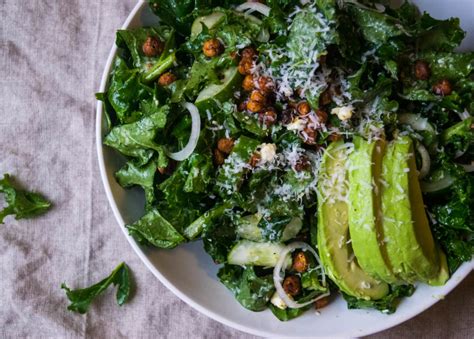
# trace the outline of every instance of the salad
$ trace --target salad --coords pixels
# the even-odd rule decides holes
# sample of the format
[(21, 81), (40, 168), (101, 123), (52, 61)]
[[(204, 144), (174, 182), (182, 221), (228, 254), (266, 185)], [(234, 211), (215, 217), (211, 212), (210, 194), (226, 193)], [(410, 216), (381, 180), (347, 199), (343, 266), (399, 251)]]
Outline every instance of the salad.
[(169, 249), (200, 238), (206, 251), (219, 266), (218, 278), (244, 307), (255, 312), (269, 308), (282, 322), (297, 317), (309, 309), (323, 309), (340, 292), (350, 308), (372, 308), (391, 314), (401, 298), (412, 295), (416, 284), (443, 285), (462, 263), (471, 260), (474, 250), (474, 146), (474, 53), (454, 51), (465, 36), (458, 19), (438, 20), (407, 2), (394, 9), (386, 1), (268, 0), (264, 2), (148, 0), (150, 7), (160, 20), (160, 25), (117, 31), (116, 42), (119, 49), (106, 91), (96, 95), (104, 104), (109, 131), (103, 142), (126, 157), (126, 162), (114, 176), (122, 187), (142, 186), (146, 197), (145, 216), (126, 227), (141, 245)]

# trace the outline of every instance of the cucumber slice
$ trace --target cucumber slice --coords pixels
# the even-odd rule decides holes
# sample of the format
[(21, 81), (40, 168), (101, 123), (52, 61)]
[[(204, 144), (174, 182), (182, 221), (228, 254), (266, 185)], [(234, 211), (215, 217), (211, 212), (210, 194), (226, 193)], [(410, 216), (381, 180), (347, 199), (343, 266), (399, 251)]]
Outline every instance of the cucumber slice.
[[(264, 240), (262, 236), (261, 230), (258, 226), (262, 218), (262, 216), (258, 214), (253, 214), (240, 218), (236, 228), (236, 232), (241, 238), (257, 242), (263, 242)], [(296, 237), (296, 236), (301, 230), (302, 226), (302, 222), (301, 218), (295, 217), (286, 225), (282, 233), (280, 240), (281, 242), (285, 242)]]
[(199, 17), (195, 19), (192, 25), (191, 30), (191, 39), (193, 39), (197, 36), (202, 32), (202, 26), (203, 24), (210, 30), (216, 26), (224, 20), (225, 16), (225, 14), (221, 12), (214, 12), (208, 15)]
[(245, 240), (243, 240), (236, 243), (228, 255), (228, 263), (234, 265), (239, 265), (243, 266), (248, 265), (270, 267), (274, 267), (277, 263), (281, 252), (285, 247), (285, 245), (279, 243), (261, 242), (256, 242)]
[(238, 67), (232, 67), (224, 72), (224, 78), (221, 84), (212, 84), (203, 89), (199, 94), (196, 100), (195, 104), (200, 111), (204, 112), (211, 109), (215, 106), (215, 102), (223, 102), (227, 100), (233, 96), (236, 89), (241, 83), (242, 79), (242, 75), (238, 71)]

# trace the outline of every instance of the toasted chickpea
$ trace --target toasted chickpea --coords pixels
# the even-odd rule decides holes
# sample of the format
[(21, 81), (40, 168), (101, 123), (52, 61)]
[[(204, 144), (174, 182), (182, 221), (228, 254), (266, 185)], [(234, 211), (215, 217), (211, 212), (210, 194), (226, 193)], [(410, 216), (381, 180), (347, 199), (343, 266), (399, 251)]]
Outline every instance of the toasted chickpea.
[(415, 75), (416, 79), (421, 80), (425, 80), (429, 79), (431, 75), (431, 71), (430, 67), (428, 63), (422, 60), (418, 60), (415, 64)]
[(317, 132), (314, 128), (306, 126), (303, 131), (302, 136), (303, 134), (303, 140), (305, 144), (310, 145), (314, 145), (316, 144)]
[(248, 102), (246, 101), (242, 101), (242, 103), (241, 101), (237, 107), (238, 111), (241, 112), (245, 111), (247, 108), (247, 106)]
[(443, 79), (434, 84), (432, 89), (433, 91), (436, 95), (445, 96), (450, 95), (452, 92), (452, 85), (449, 80), (445, 79)]
[(277, 120), (277, 113), (271, 108), (260, 114), (259, 115), (259, 121), (266, 126), (269, 127), (275, 124)]
[(254, 153), (251, 157), (249, 161), (249, 165), (252, 167), (256, 167), (260, 161), (261, 159), (261, 157), (259, 153)]
[(272, 92), (275, 86), (273, 81), (271, 78), (263, 76), (261, 76), (258, 80), (258, 88), (263, 92), (268, 93)]
[(243, 50), (241, 53), (242, 59), (245, 59), (250, 60), (254, 58), (257, 54), (256, 50), (252, 47), (248, 47), (244, 49)]
[(215, 165), (219, 166), (223, 164), (225, 160), (224, 154), (218, 149), (215, 149), (214, 152), (214, 161)]
[(328, 115), (325, 110), (319, 109), (316, 112), (316, 116), (317, 116), (320, 122), (320, 123), (325, 124), (327, 121), (328, 119)]
[(171, 175), (175, 169), (176, 167), (176, 162), (172, 160), (170, 160), (167, 167), (160, 167), (158, 168), (158, 172), (163, 175)]
[(301, 252), (298, 252), (294, 255), (292, 269), (299, 273), (301, 273), (306, 272), (308, 268), (308, 260), (305, 253), (303, 251), (299, 251)]
[(161, 86), (167, 86), (171, 84), (176, 81), (177, 78), (176, 77), (172, 72), (166, 72), (160, 76), (158, 80), (158, 84)]
[(301, 291), (301, 285), (300, 280), (298, 276), (291, 275), (291, 276), (286, 277), (283, 282), (283, 288), (286, 293), (291, 296), (297, 296)]
[(297, 112), (298, 110), (299, 115), (306, 115), (310, 113), (311, 109), (310, 105), (306, 102), (300, 102), (297, 107)]
[(251, 71), (254, 65), (254, 62), (250, 59), (243, 59), (239, 62), (238, 69), (240, 74), (245, 75), (251, 74)]
[(222, 138), (218, 141), (217, 145), (217, 149), (223, 153), (226, 154), (230, 154), (233, 148), (234, 144), (234, 140), (231, 138)]
[[(293, 168), (294, 168), (295, 171), (300, 172), (306, 170), (310, 168), (310, 164), (309, 160), (306, 156), (302, 155), (297, 161)], [(296, 270), (299, 272), (301, 271)], [(305, 259), (306, 261), (306, 258)], [(294, 263), (295, 265), (295, 262)]]
[(281, 118), (281, 122), (283, 125), (287, 125), (291, 123), (293, 121), (294, 111), (293, 109), (286, 109), (285, 111), (284, 109), (280, 116)]
[(329, 135), (328, 139), (333, 142), (337, 141), (342, 140), (342, 135), (336, 133), (332, 133), (334, 134)]
[(329, 303), (329, 297), (324, 297), (316, 301), (315, 302), (315, 307), (317, 310), (326, 307)]
[(159, 55), (163, 52), (164, 46), (163, 42), (159, 39), (154, 37), (149, 36), (147, 38), (142, 46), (142, 50), (144, 55), (148, 57), (154, 57)]
[(205, 42), (203, 46), (203, 52), (205, 56), (211, 58), (219, 55), (223, 53), (224, 51), (224, 47), (220, 40), (214, 38), (206, 41)]
[(255, 90), (251, 92), (250, 99), (252, 101), (261, 102), (259, 103), (264, 103), (266, 102), (266, 98), (264, 94), (261, 92), (257, 90)]
[(322, 93), (321, 94), (319, 98), (319, 102), (320, 106), (324, 106), (330, 104), (332, 101), (332, 97), (330, 89), (328, 88)]
[(242, 83), (242, 86), (245, 91), (252, 91), (254, 88), (255, 87), (254, 80), (253, 76), (249, 74), (250, 75), (246, 75)]
[(256, 113), (262, 110), (263, 110), (264, 106), (262, 102), (260, 102), (251, 100), (247, 102), (246, 108), (251, 112)]

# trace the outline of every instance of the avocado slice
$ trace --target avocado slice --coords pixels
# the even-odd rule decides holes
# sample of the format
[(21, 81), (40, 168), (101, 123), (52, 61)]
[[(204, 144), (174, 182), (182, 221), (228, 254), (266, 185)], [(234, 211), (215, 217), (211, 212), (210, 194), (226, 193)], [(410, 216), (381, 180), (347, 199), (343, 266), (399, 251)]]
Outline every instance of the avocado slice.
[(223, 72), (223, 79), (220, 84), (211, 84), (204, 88), (199, 94), (196, 100), (195, 104), (200, 111), (204, 112), (207, 110), (211, 110), (216, 107), (216, 102), (223, 102), (233, 97), (235, 91), (241, 83), (242, 79), (242, 76), (239, 72), (237, 67), (232, 67)]
[(346, 167), (348, 158), (346, 145), (342, 141), (330, 144), (323, 157), (318, 184), (318, 219), (317, 240), (320, 257), (328, 275), (339, 287), (344, 292), (355, 297), (368, 300), (381, 298), (388, 294), (389, 288), (387, 284), (372, 277), (360, 267), (349, 240), (349, 228), (348, 221), (349, 207), (347, 201), (348, 192), (347, 171)]
[(443, 253), (435, 244), (429, 225), (424, 206), (418, 178), (413, 149), (413, 141), (408, 137), (400, 137), (389, 144), (382, 166), (382, 174), (383, 180), (382, 195), (383, 228), (385, 236), (384, 240), (388, 255), (395, 274), (401, 276), (404, 281), (413, 283), (418, 280), (434, 285), (441, 285), (449, 278)]
[(401, 283), (400, 279), (393, 273), (384, 243), (383, 218), (381, 207), (381, 186), (382, 160), (385, 152), (386, 142), (382, 139), (370, 142), (358, 137), (354, 137), (355, 151), (349, 156), (349, 199), (350, 203), (349, 216), (349, 227), (353, 250), (362, 269), (374, 277), (391, 284), (396, 283)]

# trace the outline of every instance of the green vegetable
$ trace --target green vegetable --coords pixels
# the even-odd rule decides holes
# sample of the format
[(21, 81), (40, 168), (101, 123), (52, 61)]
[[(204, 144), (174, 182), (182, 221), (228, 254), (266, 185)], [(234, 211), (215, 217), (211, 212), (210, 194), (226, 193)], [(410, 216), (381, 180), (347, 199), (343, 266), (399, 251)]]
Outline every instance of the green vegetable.
[(257, 275), (253, 267), (247, 267), (243, 268), (239, 266), (225, 265), (218, 271), (218, 277), (223, 284), (234, 294), (238, 302), (244, 307), (253, 311), (262, 311), (266, 308), (269, 301), (275, 290), (271, 274), (260, 276)]
[(0, 224), (4, 223), (4, 218), (9, 215), (15, 215), (15, 219), (21, 219), (32, 218), (43, 214), (50, 209), (51, 205), (43, 196), (38, 193), (29, 192), (18, 188), (14, 185), (12, 178), (9, 174), (4, 174), (3, 178), (0, 182), (0, 193), (3, 193), (7, 206), (2, 210), (0, 210)]
[(370, 300), (358, 299), (343, 293), (342, 294), (347, 303), (348, 309), (365, 309), (369, 308), (378, 310), (386, 314), (390, 314), (394, 313), (399, 302), (402, 297), (407, 297), (412, 295), (415, 289), (413, 285), (395, 285), (391, 286), (389, 294), (381, 299), (375, 300)]
[(63, 283), (60, 287), (66, 291), (67, 297), (71, 303), (68, 307), (68, 310), (83, 314), (87, 312), (92, 301), (103, 292), (112, 284), (118, 286), (116, 296), (117, 304), (121, 306), (129, 299), (131, 284), (128, 266), (122, 261), (112, 272), (109, 276), (97, 283), (89, 287), (81, 289), (72, 290)]
[(151, 210), (135, 223), (126, 226), (130, 234), (138, 237), (147, 241), (154, 246), (161, 248), (173, 248), (185, 241), (185, 238), (177, 231), (175, 227), (164, 218), (157, 209)]
[(273, 314), (281, 321), (288, 321), (293, 319), (296, 318), (304, 313), (312, 307), (312, 305), (309, 305), (301, 308), (293, 309), (291, 308), (281, 309), (277, 307), (270, 303), (269, 307)]

